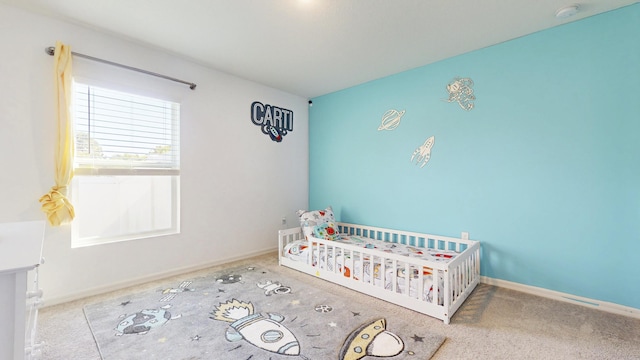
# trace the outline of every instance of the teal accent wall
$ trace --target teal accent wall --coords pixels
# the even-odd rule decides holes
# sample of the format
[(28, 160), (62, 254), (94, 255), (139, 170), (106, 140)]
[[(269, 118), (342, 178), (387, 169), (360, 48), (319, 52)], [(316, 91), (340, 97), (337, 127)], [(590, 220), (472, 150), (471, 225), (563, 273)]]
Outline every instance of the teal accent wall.
[[(317, 209), (332, 205), (340, 221), (455, 236), (464, 230), (482, 243), (482, 275), (635, 308), (640, 308), (640, 185), (640, 3), (622, 8), (313, 99), (310, 111), (310, 209)], [(468, 112), (447, 100), (446, 84), (459, 75), (474, 80), (475, 108)], [(414, 150), (431, 136), (436, 136), (429, 163), (423, 169), (410, 160)], [(383, 114), (389, 109), (406, 110), (398, 128), (392, 131), (378, 131)]]

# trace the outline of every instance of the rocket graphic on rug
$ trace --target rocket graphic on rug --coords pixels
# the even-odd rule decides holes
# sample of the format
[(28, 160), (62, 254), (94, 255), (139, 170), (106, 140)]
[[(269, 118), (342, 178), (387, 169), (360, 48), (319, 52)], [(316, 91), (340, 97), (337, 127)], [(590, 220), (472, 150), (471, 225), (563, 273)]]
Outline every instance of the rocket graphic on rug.
[(249, 343), (257, 347), (277, 354), (297, 356), (300, 355), (300, 345), (294, 334), (280, 323), (285, 319), (282, 315), (270, 313), (261, 313), (255, 314), (252, 302), (243, 302), (233, 299), (224, 303), (220, 303), (211, 313), (210, 319), (223, 321), (231, 323), (226, 333), (226, 339), (229, 341), (238, 341), (243, 339)]

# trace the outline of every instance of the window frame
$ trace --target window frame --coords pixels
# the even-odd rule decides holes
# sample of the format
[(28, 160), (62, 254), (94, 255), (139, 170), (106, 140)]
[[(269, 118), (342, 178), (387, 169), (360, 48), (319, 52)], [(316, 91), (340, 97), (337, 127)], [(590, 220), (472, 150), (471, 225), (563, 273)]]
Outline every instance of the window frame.
[[(169, 200), (170, 204), (170, 216), (169, 227), (145, 231), (133, 231), (123, 232), (117, 235), (102, 235), (82, 237), (78, 215), (82, 220), (82, 214), (77, 214), (76, 220), (72, 222), (71, 237), (71, 244), (73, 248), (155, 237), (180, 234), (180, 113), (181, 102), (163, 99), (158, 96), (139, 95), (134, 92), (129, 92), (74, 80), (74, 99), (78, 90), (76, 86), (104, 89), (111, 92), (140, 96), (168, 103), (175, 107), (171, 117), (173, 126), (171, 131), (172, 135), (171, 146), (177, 147), (177, 157), (170, 167), (164, 166), (157, 167), (149, 166), (116, 166), (106, 163), (74, 160), (74, 178), (72, 179), (70, 192), (72, 204), (82, 195), (82, 180), (86, 180), (90, 177), (94, 179), (113, 177), (120, 183), (127, 177), (170, 177), (171, 192)], [(72, 103), (72, 116), (75, 127), (76, 121), (77, 107)], [(79, 132), (74, 127), (74, 142)], [(154, 179), (148, 178), (151, 183)], [(124, 215), (120, 213), (119, 218)]]

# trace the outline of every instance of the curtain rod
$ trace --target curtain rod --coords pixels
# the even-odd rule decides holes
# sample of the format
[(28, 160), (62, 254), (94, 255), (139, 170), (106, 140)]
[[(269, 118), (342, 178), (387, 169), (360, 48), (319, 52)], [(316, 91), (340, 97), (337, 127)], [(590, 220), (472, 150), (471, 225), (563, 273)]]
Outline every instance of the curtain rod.
[[(153, 76), (163, 78), (172, 81), (182, 83), (188, 85), (191, 90), (195, 90), (196, 84), (171, 77), (153, 72), (117, 63), (106, 60), (83, 54), (74, 52), (70, 53), (75, 56), (80, 57), (94, 61), (103, 63), (114, 66), (119, 67), (138, 72)], [(44, 50), (47, 54), (53, 56), (55, 53), (55, 47), (48, 47)]]

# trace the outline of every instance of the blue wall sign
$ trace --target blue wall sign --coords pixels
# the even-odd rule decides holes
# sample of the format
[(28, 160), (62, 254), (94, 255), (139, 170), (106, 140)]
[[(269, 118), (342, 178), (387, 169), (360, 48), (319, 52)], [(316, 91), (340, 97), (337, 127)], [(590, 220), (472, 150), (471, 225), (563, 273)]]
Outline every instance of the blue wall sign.
[(256, 101), (251, 104), (251, 119), (254, 124), (260, 126), (263, 133), (270, 136), (271, 140), (278, 142), (281, 142), (283, 137), (289, 132), (293, 130), (293, 111)]

